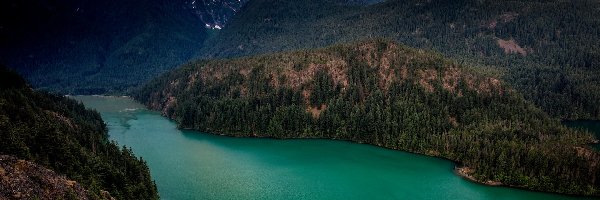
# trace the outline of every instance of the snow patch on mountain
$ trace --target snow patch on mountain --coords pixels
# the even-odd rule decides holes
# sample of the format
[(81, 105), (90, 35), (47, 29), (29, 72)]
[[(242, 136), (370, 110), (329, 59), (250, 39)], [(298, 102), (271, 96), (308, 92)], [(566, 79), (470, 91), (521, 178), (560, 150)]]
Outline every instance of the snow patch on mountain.
[(225, 27), (230, 18), (238, 12), (239, 12), (241, 8), (248, 0), (192, 0), (185, 2), (185, 7), (197, 16), (205, 26), (205, 28), (212, 29), (221, 29)]

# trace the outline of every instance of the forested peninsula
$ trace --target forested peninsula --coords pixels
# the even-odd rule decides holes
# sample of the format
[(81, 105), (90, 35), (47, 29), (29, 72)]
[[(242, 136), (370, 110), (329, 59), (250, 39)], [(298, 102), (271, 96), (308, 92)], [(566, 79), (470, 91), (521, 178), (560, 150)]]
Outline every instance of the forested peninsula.
[(600, 155), (585, 145), (595, 141), (589, 133), (564, 128), (559, 121), (535, 106), (499, 78), (483, 73), (477, 68), (462, 65), (443, 57), (439, 53), (415, 49), (382, 38), (359, 42), (336, 45), (324, 48), (233, 59), (203, 60), (189, 63), (152, 81), (134, 92), (132, 96), (149, 107), (176, 121), (181, 128), (190, 128), (205, 132), (232, 136), (286, 138), (328, 138), (352, 141), (450, 159), (457, 162), (464, 174), (480, 182), (514, 186), (540, 191), (600, 196), (599, 169)]

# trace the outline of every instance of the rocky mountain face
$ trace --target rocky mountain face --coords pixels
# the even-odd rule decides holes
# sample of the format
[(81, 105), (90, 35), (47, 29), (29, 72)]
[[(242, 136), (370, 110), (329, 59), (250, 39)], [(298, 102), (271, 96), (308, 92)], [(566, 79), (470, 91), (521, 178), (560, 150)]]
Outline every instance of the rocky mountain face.
[[(79, 199), (83, 200), (90, 199), (91, 196), (85, 188), (78, 183), (58, 174), (51, 170), (44, 167), (28, 161), (18, 159), (12, 156), (4, 155), (0, 155), (0, 199)], [(106, 191), (101, 199), (114, 199)]]
[(230, 18), (241, 10), (241, 9), (248, 0), (192, 0), (185, 2), (185, 6), (199, 18), (206, 28), (215, 29), (221, 29), (226, 26)]

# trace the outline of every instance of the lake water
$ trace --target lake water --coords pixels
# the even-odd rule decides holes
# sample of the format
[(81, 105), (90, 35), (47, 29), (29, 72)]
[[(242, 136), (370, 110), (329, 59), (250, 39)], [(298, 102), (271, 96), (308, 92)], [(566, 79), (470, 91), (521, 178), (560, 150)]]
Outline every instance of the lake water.
[[(579, 120), (575, 121), (567, 121), (563, 122), (563, 124), (569, 127), (583, 129), (588, 131), (595, 135), (597, 139), (600, 139), (600, 121), (586, 120)], [(593, 144), (592, 147), (597, 150), (600, 151), (600, 144)]]
[(85, 96), (74, 97), (83, 102), (87, 107), (98, 110), (108, 125), (110, 138), (133, 149), (134, 153), (147, 161), (162, 199), (333, 199), (458, 199), (462, 200), (475, 199), (541, 199), (545, 200), (564, 199), (584, 199), (574, 197), (502, 187), (485, 186), (467, 181), (453, 173), (453, 163), (446, 160), (366, 145), (340, 141), (309, 139), (283, 140), (248, 138), (234, 138), (207, 134), (194, 131), (186, 131), (178, 130), (175, 123), (161, 116), (156, 112), (146, 110), (143, 106), (127, 98), (117, 97)]

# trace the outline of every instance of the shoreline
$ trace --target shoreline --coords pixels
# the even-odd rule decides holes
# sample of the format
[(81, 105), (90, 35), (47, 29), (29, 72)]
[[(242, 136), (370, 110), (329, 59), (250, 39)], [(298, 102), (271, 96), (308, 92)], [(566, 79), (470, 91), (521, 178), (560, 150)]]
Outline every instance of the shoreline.
[[(473, 170), (470, 168), (466, 166), (460, 166), (456, 165), (453, 170), (455, 174), (463, 178), (476, 183), (481, 184), (488, 186), (503, 186), (507, 187), (524, 189), (525, 188), (521, 187), (510, 185), (503, 184), (502, 182), (489, 180), (485, 181), (481, 181), (472, 176), (471, 174)], [(532, 191), (536, 191), (534, 190), (529, 190)]]
[(537, 192), (551, 194), (573, 197), (589, 199), (588, 198), (594, 199), (598, 199), (600, 196), (588, 195), (576, 194), (562, 193), (547, 191), (543, 191), (528, 189), (528, 188), (516, 185), (512, 185), (501, 183), (503, 182), (489, 180), (484, 182), (477, 179), (468, 173), (473, 170), (466, 166), (460, 166), (456, 161), (449, 160), (458, 164), (453, 169), (454, 174), (464, 179), (474, 183), (486, 186), (495, 187), (503, 187), (510, 188), (527, 191)]
[[(255, 133), (247, 134), (249, 133), (239, 133), (239, 135), (235, 134), (218, 133), (211, 130), (204, 131), (191, 128), (177, 128), (181, 130), (194, 131), (203, 134), (233, 138), (246, 138), (261, 139), (284, 140), (329, 140), (347, 142), (357, 144), (361, 144), (373, 146), (391, 150), (398, 151), (441, 159), (452, 162), (454, 165), (453, 173), (457, 176), (476, 184), (493, 187), (503, 187), (527, 191), (544, 193), (567, 196), (571, 197), (590, 198), (594, 199), (600, 196), (577, 194), (563, 193), (548, 191), (534, 190), (522, 186), (505, 184), (499, 181), (494, 181), (490, 180), (484, 181), (479, 180), (470, 174), (474, 170), (469, 167), (461, 165), (460, 162), (444, 157), (426, 152), (422, 153), (389, 147), (384, 146), (380, 144), (374, 144), (361, 141), (357, 141), (332, 137), (284, 137), (262, 136)], [(173, 119), (163, 116), (164, 117), (176, 123)]]
[[(470, 174), (474, 170), (467, 166), (460, 164), (460, 162), (444, 157), (426, 152), (421, 153), (400, 149), (388, 147), (378, 144), (374, 144), (361, 141), (357, 141), (332, 137), (281, 137), (263, 136), (253, 133), (250, 134), (240, 133), (242, 135), (219, 133), (212, 131), (204, 131), (191, 128), (177, 128), (181, 130), (192, 131), (202, 134), (234, 138), (247, 138), (262, 139), (285, 140), (309, 140), (313, 139), (320, 140), (329, 140), (347, 142), (357, 144), (361, 144), (373, 146), (396, 151), (400, 151), (413, 154), (441, 159), (449, 161), (454, 164), (453, 173), (457, 176), (473, 183), (493, 187), (503, 187), (527, 191), (567, 196), (571, 197), (590, 198), (595, 199), (600, 197), (600, 196), (578, 194), (562, 193), (550, 191), (545, 191), (530, 189), (522, 186), (516, 185), (505, 184), (499, 181), (488, 180), (484, 181), (479, 180)], [(164, 117), (176, 123), (173, 119), (163, 116)]]
[[(444, 157), (439, 156), (439, 152), (417, 152), (408, 150), (385, 146), (382, 144), (371, 143), (359, 140), (338, 138), (334, 136), (305, 136), (301, 135), (287, 136), (278, 136), (260, 135), (256, 133), (246, 133), (242, 132), (236, 133), (224, 133), (214, 130), (200, 130), (193, 128), (183, 127), (179, 127), (177, 122), (173, 119), (169, 118), (159, 111), (145, 106), (148, 111), (153, 111), (178, 125), (177, 129), (188, 131), (193, 131), (202, 134), (235, 138), (245, 138), (268, 139), (278, 140), (303, 139), (303, 140), (310, 139), (330, 140), (348, 142), (358, 144), (365, 144), (392, 150), (400, 151), (413, 154), (443, 159), (451, 162), (455, 165), (452, 170), (454, 174), (469, 181), (486, 186), (504, 187), (528, 191), (576, 197), (598, 198), (599, 196), (568, 193), (563, 193), (530, 189), (526, 187), (522, 186), (505, 184), (498, 181), (489, 180), (485, 181), (479, 180), (470, 174), (475, 171), (467, 166), (463, 166), (460, 162)], [(596, 140), (591, 142), (591, 144), (600, 141)], [(117, 97), (123, 98), (123, 96), (112, 96)], [(96, 96), (104, 96), (102, 95), (93, 95)], [(124, 97), (128, 99), (132, 97)], [(132, 98), (134, 101), (138, 100)]]

